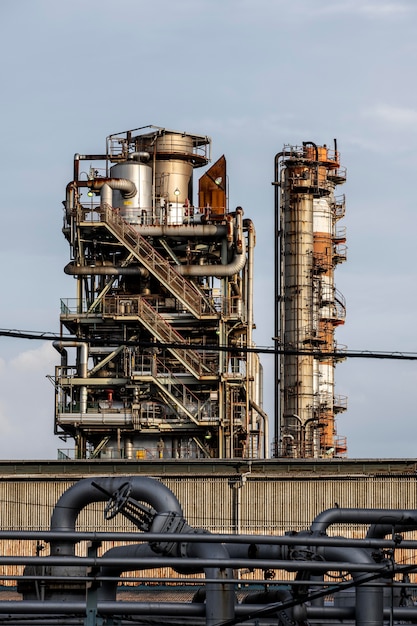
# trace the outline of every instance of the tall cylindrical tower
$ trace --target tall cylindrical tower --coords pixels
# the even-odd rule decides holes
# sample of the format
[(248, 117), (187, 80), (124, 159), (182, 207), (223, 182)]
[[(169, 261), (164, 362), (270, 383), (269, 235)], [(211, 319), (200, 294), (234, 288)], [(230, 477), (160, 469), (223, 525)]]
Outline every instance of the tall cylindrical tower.
[(306, 141), (302, 147), (285, 146), (283, 151), (277, 155), (275, 179), (276, 191), (276, 253), (275, 284), (276, 296), (275, 339), (277, 352), (275, 373), (276, 383), (275, 456), (314, 457), (339, 455), (346, 452), (345, 443), (336, 437), (335, 414), (345, 407), (345, 403), (334, 398), (334, 366), (338, 357), (334, 337), (335, 328), (345, 320), (345, 299), (336, 291), (334, 283), (334, 270), (336, 265), (345, 259), (344, 238), (336, 225), (344, 213), (344, 200), (335, 197), (335, 187), (346, 180), (345, 171), (340, 168), (338, 151)]

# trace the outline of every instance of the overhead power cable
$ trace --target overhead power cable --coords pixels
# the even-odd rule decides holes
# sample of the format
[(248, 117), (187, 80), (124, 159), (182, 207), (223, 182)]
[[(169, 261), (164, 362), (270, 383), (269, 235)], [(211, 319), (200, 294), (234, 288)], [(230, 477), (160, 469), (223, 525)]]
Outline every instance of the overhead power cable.
[(311, 355), (318, 359), (325, 358), (345, 359), (350, 358), (417, 361), (417, 353), (415, 352), (355, 350), (323, 351), (317, 348), (309, 349), (295, 349), (289, 346), (282, 345), (277, 347), (248, 346), (224, 346), (213, 344), (194, 344), (133, 341), (121, 341), (110, 337), (104, 338), (82, 338), (74, 336), (57, 334), (46, 331), (32, 331), (12, 329), (0, 329), (0, 337), (4, 337), (30, 340), (53, 341), (85, 341), (94, 346), (106, 345), (160, 349), (171, 349), (215, 352), (244, 353), (294, 355)]

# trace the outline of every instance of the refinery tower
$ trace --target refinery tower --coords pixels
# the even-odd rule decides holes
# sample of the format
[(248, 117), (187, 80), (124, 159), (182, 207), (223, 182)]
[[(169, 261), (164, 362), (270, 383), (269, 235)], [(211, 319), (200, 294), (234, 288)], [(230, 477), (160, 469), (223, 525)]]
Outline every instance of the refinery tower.
[(337, 265), (346, 259), (345, 230), (338, 222), (345, 214), (345, 196), (336, 194), (336, 187), (346, 181), (346, 170), (340, 166), (336, 142), (333, 149), (307, 141), (300, 147), (286, 146), (275, 158), (275, 346), (275, 444), (274, 456), (310, 458), (341, 456), (347, 453), (345, 438), (336, 434), (336, 415), (346, 409), (346, 397), (334, 395), (334, 371), (336, 362), (343, 358), (343, 350), (338, 349), (335, 339), (335, 328), (344, 323), (346, 310), (344, 298), (335, 287), (334, 272)]
[[(67, 444), (61, 451), (61, 457), (145, 459), (267, 457), (268, 421), (262, 406), (262, 369), (253, 345), (253, 283), (255, 232), (252, 221), (246, 218), (242, 208), (228, 209), (226, 161), (223, 157), (209, 167), (211, 142), (208, 137), (149, 126), (108, 136), (104, 154), (75, 154), (73, 179), (66, 189), (63, 232), (70, 246), (70, 261), (64, 271), (74, 277), (75, 297), (61, 300), (61, 340), (54, 343), (62, 358), (55, 372), (55, 431)], [(198, 168), (206, 168), (198, 181), (198, 195), (193, 192), (193, 174)]]

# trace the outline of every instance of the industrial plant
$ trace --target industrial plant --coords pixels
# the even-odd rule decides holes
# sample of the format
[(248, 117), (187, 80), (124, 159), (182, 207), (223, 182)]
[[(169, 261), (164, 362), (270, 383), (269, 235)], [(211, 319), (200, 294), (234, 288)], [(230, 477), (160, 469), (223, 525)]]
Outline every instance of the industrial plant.
[(253, 288), (255, 229), (241, 207), (228, 207), (226, 159), (221, 157), (198, 179), (198, 196), (194, 199), (194, 172), (211, 162), (211, 141), (209, 137), (153, 127), (145, 127), (108, 136), (103, 154), (75, 154), (73, 180), (67, 185), (63, 232), (69, 243), (71, 259), (64, 271), (75, 278), (75, 297), (61, 300), (61, 330), (72, 338), (54, 343), (62, 361), (55, 374), (56, 400), (55, 419), (57, 435), (75, 440), (75, 458), (263, 458), (268, 456), (268, 419), (262, 407), (262, 368), (254, 348)]
[[(70, 260), (64, 271), (75, 278), (75, 297), (61, 299), (61, 340), (54, 344), (62, 357), (53, 379), (56, 391), (55, 428), (60, 438), (74, 440), (73, 453), (66, 449), (70, 458), (270, 458), (269, 419), (263, 408), (263, 372), (252, 334), (255, 326), (253, 294), (256, 227), (241, 207), (228, 206), (228, 179), (224, 155), (208, 168), (211, 157), (211, 138), (157, 127), (145, 127), (108, 136), (103, 154), (75, 154), (73, 177), (66, 190), (63, 231), (70, 247)], [(337, 435), (335, 416), (346, 408), (346, 398), (335, 395), (334, 378), (335, 363), (344, 356), (335, 343), (334, 330), (345, 321), (345, 300), (334, 285), (334, 268), (346, 259), (345, 230), (338, 225), (345, 212), (345, 197), (336, 194), (336, 187), (346, 181), (346, 170), (340, 166), (338, 150), (306, 142), (300, 147), (285, 146), (275, 159), (275, 293), (276, 399), (272, 456), (311, 458), (346, 455), (346, 439)], [(205, 166), (196, 186), (193, 175)]]
[(274, 377), (275, 404), (271, 432), (263, 401), (263, 371), (254, 337), (255, 226), (245, 206), (230, 206), (225, 155), (212, 161), (210, 137), (149, 126), (110, 135), (103, 150), (75, 154), (72, 174), (63, 203), (63, 233), (70, 249), (64, 273), (73, 278), (74, 292), (61, 300), (59, 337), (53, 337), (59, 363), (50, 378), (55, 390), (54, 429), (62, 444), (56, 461), (0, 461), (0, 499), (3, 503), (0, 536), (0, 625), (148, 626), (152, 624), (210, 626), (338, 626), (388, 626), (417, 623), (417, 460), (348, 459), (346, 438), (337, 433), (337, 416), (347, 408), (347, 399), (335, 392), (335, 369), (345, 352), (336, 340), (336, 329), (345, 322), (346, 303), (335, 282), (335, 268), (346, 259), (345, 198), (337, 189), (347, 180), (335, 140), (332, 148), (306, 140), (301, 146), (286, 145), (275, 157), (273, 174), (275, 278)]

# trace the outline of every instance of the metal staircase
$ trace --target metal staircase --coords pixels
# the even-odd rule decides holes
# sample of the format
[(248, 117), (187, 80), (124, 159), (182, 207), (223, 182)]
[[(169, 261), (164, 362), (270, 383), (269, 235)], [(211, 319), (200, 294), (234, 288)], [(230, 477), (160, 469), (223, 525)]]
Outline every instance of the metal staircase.
[[(208, 364), (204, 363), (201, 355), (189, 345), (182, 335), (175, 330), (154, 308), (144, 297), (137, 296), (130, 298), (118, 298), (110, 297), (104, 299), (103, 308), (103, 317), (122, 318), (130, 318), (136, 319), (157, 339), (162, 343), (168, 344), (168, 348), (171, 352), (193, 376), (199, 379), (204, 378), (217, 378), (217, 365)], [(176, 346), (184, 345), (184, 349)]]
[(128, 250), (139, 260), (141, 264), (159, 280), (184, 306), (189, 311), (197, 318), (218, 318), (218, 313), (213, 305), (199, 293), (192, 283), (178, 273), (168, 261), (156, 251), (152, 245), (121, 217), (117, 213), (110, 205), (104, 204), (100, 210), (100, 219), (114, 236), (125, 245)]

